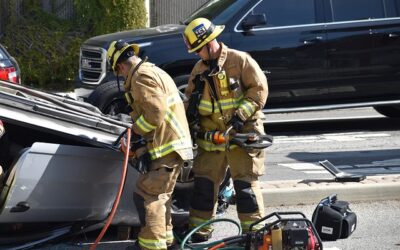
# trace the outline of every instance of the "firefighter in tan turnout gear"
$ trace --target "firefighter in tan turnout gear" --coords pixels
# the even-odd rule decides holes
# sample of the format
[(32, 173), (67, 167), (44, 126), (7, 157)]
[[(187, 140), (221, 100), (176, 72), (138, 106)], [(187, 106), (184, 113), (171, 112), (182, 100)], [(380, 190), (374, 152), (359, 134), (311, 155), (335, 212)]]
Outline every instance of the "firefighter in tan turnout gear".
[[(134, 195), (135, 203), (141, 216), (142, 227), (138, 237), (138, 242), (141, 249), (165, 249), (173, 243), (173, 236), (171, 220), (171, 195), (184, 161), (192, 158), (192, 144), (183, 103), (175, 83), (168, 74), (156, 66), (138, 57), (139, 48), (136, 44), (130, 45), (120, 39), (111, 43), (107, 53), (110, 65), (115, 73), (124, 77), (125, 97), (131, 109), (130, 114), (134, 123), (132, 129), (132, 149), (135, 153), (137, 161), (136, 168), (142, 173), (139, 177), (136, 184), (136, 190)], [(130, 248), (138, 248), (138, 245)]]
[[(228, 48), (225, 44), (216, 42), (216, 38), (223, 31), (224, 27), (214, 25), (206, 18), (197, 18), (189, 23), (185, 29), (183, 36), (189, 53), (195, 52), (201, 58), (193, 68), (185, 94), (190, 102), (194, 92), (201, 92), (201, 97), (198, 104), (200, 134), (210, 131), (226, 131), (228, 127), (232, 127), (234, 131), (242, 133), (255, 132), (259, 134), (264, 134), (263, 124), (261, 120), (263, 113), (259, 110), (264, 107), (268, 93), (268, 87), (266, 77), (254, 59), (246, 53)], [(258, 179), (264, 172), (264, 150), (246, 150), (232, 144), (227, 149), (225, 144), (214, 144), (204, 138), (195, 138), (200, 150), (194, 161), (194, 193), (191, 203), (189, 227), (193, 228), (210, 219), (215, 215), (217, 197), (219, 185), (223, 180), (229, 165), (236, 193), (237, 211), (243, 230), (248, 230), (250, 224), (264, 216), (263, 198), (260, 191)], [(207, 240), (211, 237), (212, 227), (207, 227), (192, 236), (192, 242), (199, 242)], [(188, 114), (189, 122), (192, 126), (192, 117)]]

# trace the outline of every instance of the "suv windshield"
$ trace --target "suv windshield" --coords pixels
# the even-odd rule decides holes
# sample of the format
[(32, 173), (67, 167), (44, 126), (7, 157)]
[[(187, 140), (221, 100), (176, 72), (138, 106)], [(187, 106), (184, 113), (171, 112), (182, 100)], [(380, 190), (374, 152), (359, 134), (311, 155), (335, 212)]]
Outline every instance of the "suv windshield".
[(186, 25), (188, 24), (194, 19), (202, 17), (208, 19), (217, 25), (226, 24), (231, 17), (247, 4), (251, 1), (245, 0), (211, 0), (202, 6), (188, 17), (187, 19), (182, 22)]

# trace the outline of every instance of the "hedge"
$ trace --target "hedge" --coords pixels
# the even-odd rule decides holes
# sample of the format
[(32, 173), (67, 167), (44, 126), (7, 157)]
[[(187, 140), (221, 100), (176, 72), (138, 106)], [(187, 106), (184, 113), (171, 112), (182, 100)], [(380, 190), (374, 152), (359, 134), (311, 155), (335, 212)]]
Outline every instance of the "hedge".
[(30, 85), (40, 89), (64, 91), (73, 89), (79, 66), (79, 48), (86, 39), (93, 36), (130, 29), (141, 28), (145, 26), (146, 18), (146, 12), (143, 0), (74, 0), (74, 20), (66, 20), (58, 18), (55, 14), (48, 13), (42, 10), (41, 1), (33, 0), (21, 0), (21, 9), (17, 12), (15, 5), (9, 0), (8, 5), (9, 14), (4, 34), (0, 41), (17, 60), (21, 68), (22, 84)]

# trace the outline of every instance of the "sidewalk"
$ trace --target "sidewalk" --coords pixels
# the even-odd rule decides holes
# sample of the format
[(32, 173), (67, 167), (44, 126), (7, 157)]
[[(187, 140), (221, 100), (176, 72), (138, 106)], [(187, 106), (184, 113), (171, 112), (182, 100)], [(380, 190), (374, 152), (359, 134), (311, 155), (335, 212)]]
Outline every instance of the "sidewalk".
[(260, 183), (263, 195), (265, 206), (271, 206), (289, 205), (312, 204), (317, 202), (324, 198), (334, 193), (338, 194), (338, 198), (348, 201), (365, 201), (388, 200), (400, 200), (400, 175), (387, 175), (383, 176), (369, 176), (364, 180), (360, 182), (348, 182), (340, 183), (333, 180), (304, 180), (282, 181), (269, 181)]

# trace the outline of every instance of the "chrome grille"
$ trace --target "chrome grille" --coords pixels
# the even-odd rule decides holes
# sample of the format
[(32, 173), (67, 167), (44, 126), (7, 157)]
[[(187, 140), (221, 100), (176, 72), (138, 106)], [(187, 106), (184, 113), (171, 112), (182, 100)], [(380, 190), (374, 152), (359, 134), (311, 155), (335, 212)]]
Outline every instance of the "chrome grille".
[(102, 48), (94, 47), (84, 46), (81, 47), (80, 56), (79, 75), (82, 82), (86, 84), (99, 84), (104, 78), (106, 74), (106, 50)]

